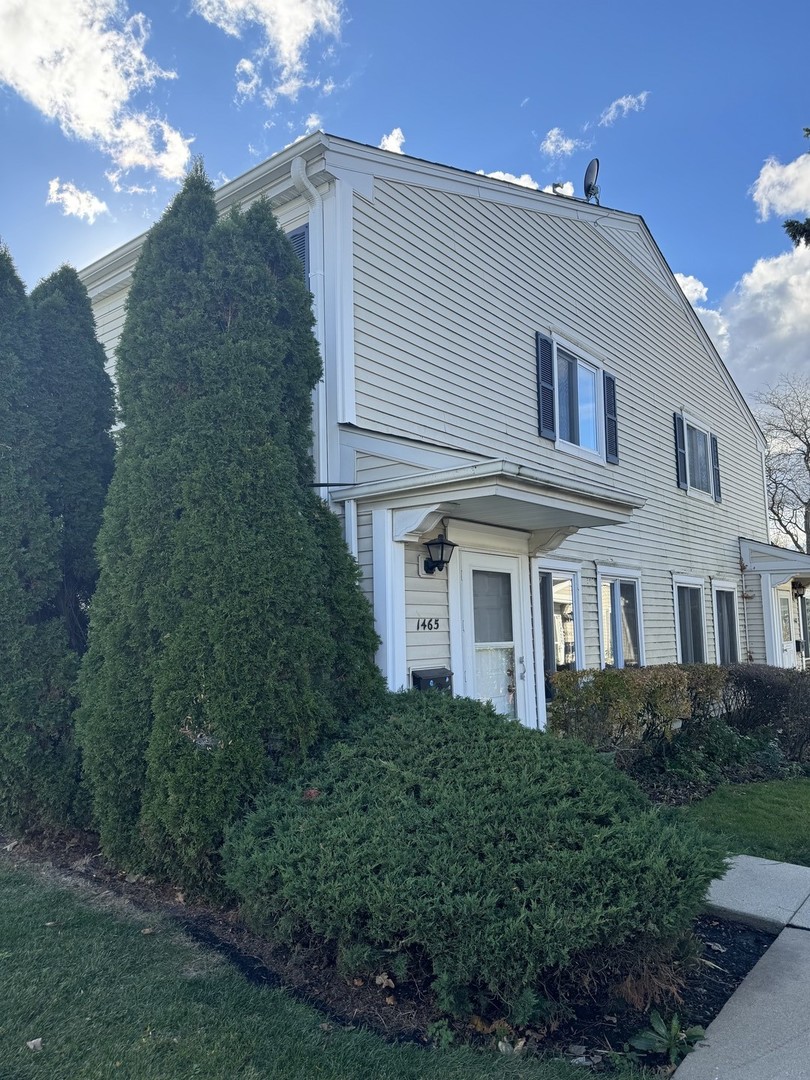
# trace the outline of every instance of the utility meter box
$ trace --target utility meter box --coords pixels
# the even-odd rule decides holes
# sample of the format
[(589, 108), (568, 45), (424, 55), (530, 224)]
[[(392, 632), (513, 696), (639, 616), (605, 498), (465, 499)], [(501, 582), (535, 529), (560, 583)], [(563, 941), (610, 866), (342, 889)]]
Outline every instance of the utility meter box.
[(452, 694), (452, 671), (444, 666), (430, 669), (412, 670), (412, 681), (414, 689), (421, 690), (436, 689), (446, 691)]

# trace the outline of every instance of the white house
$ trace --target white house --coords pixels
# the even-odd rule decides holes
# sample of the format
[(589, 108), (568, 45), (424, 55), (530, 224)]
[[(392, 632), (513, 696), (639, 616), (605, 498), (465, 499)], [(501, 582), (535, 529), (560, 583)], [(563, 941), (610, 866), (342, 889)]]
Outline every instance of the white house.
[[(426, 670), (450, 669), (454, 691), (494, 701), (498, 709), (532, 725), (545, 722), (546, 674), (562, 667), (737, 660), (793, 665), (807, 630), (798, 583), (810, 580), (810, 558), (768, 545), (761, 431), (640, 217), (315, 133), (284, 150), (217, 192), (221, 209), (265, 195), (302, 256), (312, 292), (325, 371), (315, 399), (317, 481), (345, 524), (346, 537), (362, 568), (382, 643), (378, 660), (391, 688), (413, 685)], [(94, 304), (99, 333), (112, 358), (122, 325), (127, 288), (143, 237), (87, 267), (82, 275)], [(431, 565), (425, 543), (441, 534), (456, 546), (443, 569)]]

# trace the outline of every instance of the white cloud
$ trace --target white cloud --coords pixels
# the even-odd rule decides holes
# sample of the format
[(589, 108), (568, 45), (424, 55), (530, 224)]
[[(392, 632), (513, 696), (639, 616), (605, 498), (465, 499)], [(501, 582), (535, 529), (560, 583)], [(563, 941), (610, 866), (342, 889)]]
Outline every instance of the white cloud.
[(155, 194), (157, 189), (155, 185), (144, 186), (142, 185), (126, 185), (121, 183), (121, 178), (123, 174), (122, 169), (105, 171), (105, 176), (113, 189), (113, 192), (134, 195)]
[(305, 122), (305, 128), (307, 135), (322, 128), (323, 122), (321, 116), (315, 113), (310, 113)]
[(529, 174), (525, 173), (519, 176), (511, 173), (497, 170), (492, 172), (486, 173), (482, 170), (477, 170), (477, 175), (482, 175), (535, 190), (539, 190), (539, 185)]
[(79, 189), (71, 182), (61, 183), (57, 176), (49, 182), (49, 190), (46, 204), (60, 205), (65, 216), (75, 216), (92, 224), (101, 213), (109, 213), (107, 205), (90, 191), (83, 191)]
[(526, 97), (521, 101), (520, 106), (521, 108), (525, 107), (528, 103), (530, 99), (529, 97)]
[(783, 165), (774, 158), (767, 159), (750, 191), (758, 208), (760, 221), (768, 219), (772, 213), (789, 215), (796, 212), (810, 214), (810, 153), (805, 153), (793, 161)]
[(323, 94), (327, 96), (331, 94), (335, 89), (336, 85), (334, 80), (330, 76), (324, 83), (322, 87)]
[(379, 148), (395, 153), (402, 154), (403, 152), (402, 147), (405, 141), (405, 137), (401, 128), (396, 126), (388, 135), (384, 135), (379, 144)]
[(730, 294), (715, 308), (696, 306), (697, 313), (742, 390), (752, 396), (786, 372), (810, 376), (810, 247), (801, 245), (776, 257), (758, 260), (750, 272), (744, 275)]
[(241, 58), (235, 68), (237, 80), (236, 91), (238, 100), (245, 100), (253, 98), (261, 85), (261, 78), (253, 61), (247, 58)]
[(642, 111), (646, 104), (650, 92), (646, 90), (637, 95), (625, 95), (612, 102), (602, 113), (598, 122), (599, 126), (610, 126), (618, 119), (626, 117), (628, 113)]
[(129, 17), (124, 0), (73, 0), (59, 5), (51, 0), (5, 0), (0, 5), (0, 79), (46, 117), (58, 122), (64, 134), (88, 142), (110, 156), (119, 168), (126, 170), (136, 166), (153, 169), (166, 179), (178, 179), (188, 165), (190, 141), (162, 119), (130, 106), (134, 94), (152, 87), (160, 80), (176, 78), (176, 73), (163, 69), (145, 54), (150, 25), (142, 13)]
[[(238, 37), (249, 28), (258, 27), (262, 35), (262, 41), (255, 57), (260, 64), (269, 58), (279, 68), (280, 76), (279, 83), (268, 91), (267, 103), (272, 106), (279, 95), (295, 99), (299, 90), (306, 84), (301, 76), (305, 69), (304, 54), (309, 41), (317, 34), (337, 35), (340, 31), (342, 14), (342, 0), (193, 0), (192, 7), (202, 17), (228, 34)], [(237, 68), (237, 77), (245, 81)], [(258, 84), (251, 89), (251, 95), (257, 89)], [(253, 86), (252, 75), (247, 84)]]
[(708, 292), (707, 287), (697, 278), (691, 275), (686, 275), (679, 273), (675, 273), (675, 277), (682, 290), (691, 304), (695, 305), (699, 302), (707, 300)]
[(561, 195), (569, 197), (573, 197), (574, 193), (574, 186), (572, 182), (567, 181), (565, 182), (555, 182), (542, 188), (543, 193), (547, 193)]
[(561, 128), (556, 127), (549, 130), (540, 145), (540, 150), (549, 157), (556, 158), (569, 156), (577, 149), (585, 145), (582, 141), (565, 135)]

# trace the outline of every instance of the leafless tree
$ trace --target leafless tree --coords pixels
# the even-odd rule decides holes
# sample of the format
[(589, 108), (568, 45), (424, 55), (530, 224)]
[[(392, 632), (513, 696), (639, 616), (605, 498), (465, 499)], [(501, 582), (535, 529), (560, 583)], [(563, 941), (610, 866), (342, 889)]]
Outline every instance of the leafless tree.
[(767, 441), (766, 466), (767, 495), (775, 542), (783, 544), (787, 541), (799, 551), (807, 551), (810, 538), (810, 377), (798, 374), (783, 375), (774, 385), (757, 397), (761, 407), (758, 418)]

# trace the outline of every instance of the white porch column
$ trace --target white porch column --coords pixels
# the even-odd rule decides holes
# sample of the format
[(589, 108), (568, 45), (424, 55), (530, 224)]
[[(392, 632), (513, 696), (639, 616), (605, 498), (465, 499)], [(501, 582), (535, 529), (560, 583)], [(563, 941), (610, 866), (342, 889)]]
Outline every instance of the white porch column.
[(374, 508), (372, 514), (373, 575), (374, 614), (377, 632), (382, 640), (377, 655), (377, 661), (390, 690), (398, 690), (406, 686), (405, 565), (403, 544), (393, 540), (393, 511), (385, 508)]

